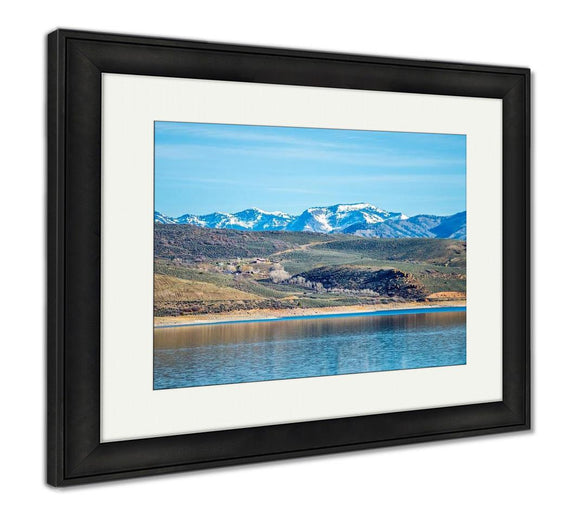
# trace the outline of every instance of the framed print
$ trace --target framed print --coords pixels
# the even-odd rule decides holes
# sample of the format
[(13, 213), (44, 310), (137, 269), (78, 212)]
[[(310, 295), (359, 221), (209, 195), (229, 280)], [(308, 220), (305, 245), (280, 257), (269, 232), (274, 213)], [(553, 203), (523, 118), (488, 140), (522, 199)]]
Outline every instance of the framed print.
[(408, 60), (59, 30), (48, 36), (48, 434), (48, 483), (57, 486), (524, 429), (530, 428), (529, 255), (530, 77), (529, 69)]

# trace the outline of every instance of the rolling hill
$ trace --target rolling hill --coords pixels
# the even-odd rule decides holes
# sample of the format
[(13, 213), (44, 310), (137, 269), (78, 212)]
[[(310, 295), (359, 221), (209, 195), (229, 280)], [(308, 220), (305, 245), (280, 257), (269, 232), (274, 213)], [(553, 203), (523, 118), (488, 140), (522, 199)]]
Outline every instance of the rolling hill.
[[(264, 310), (276, 310), (284, 314), (288, 310), (336, 307), (375, 307), (404, 302), (441, 301), (466, 298), (466, 242), (458, 239), (365, 237), (340, 233), (325, 233), (279, 230), (256, 231), (233, 229), (216, 229), (188, 224), (157, 224), (155, 228), (155, 317), (203, 317), (213, 314), (227, 316)], [(433, 229), (445, 224), (440, 221)]]

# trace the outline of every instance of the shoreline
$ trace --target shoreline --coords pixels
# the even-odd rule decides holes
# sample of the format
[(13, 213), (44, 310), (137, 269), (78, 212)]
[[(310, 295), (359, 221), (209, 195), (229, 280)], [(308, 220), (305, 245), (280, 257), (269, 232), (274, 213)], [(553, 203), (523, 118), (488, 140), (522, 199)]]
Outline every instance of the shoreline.
[(393, 312), (393, 314), (420, 313), (432, 313), (441, 308), (466, 308), (466, 300), (451, 300), (434, 303), (425, 302), (419, 303), (396, 303), (366, 307), (357, 305), (347, 306), (285, 310), (249, 310), (244, 313), (228, 314), (210, 314), (203, 316), (154, 317), (154, 329), (159, 329), (200, 325), (227, 324), (251, 322), (268, 322), (275, 321), (323, 318), (374, 315), (380, 315), (384, 312)]

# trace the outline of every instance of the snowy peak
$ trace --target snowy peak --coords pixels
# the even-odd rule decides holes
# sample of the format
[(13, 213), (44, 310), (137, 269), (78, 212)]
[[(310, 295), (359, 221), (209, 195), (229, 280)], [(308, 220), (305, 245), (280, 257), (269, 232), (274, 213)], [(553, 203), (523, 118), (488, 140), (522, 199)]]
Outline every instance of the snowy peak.
[(164, 224), (174, 224), (179, 223), (177, 219), (166, 216), (156, 211), (155, 211), (154, 215), (154, 219), (155, 223)]
[(466, 240), (466, 211), (449, 216), (419, 215), (410, 218), (403, 215), (399, 219), (386, 221), (372, 225), (363, 222), (352, 225), (343, 230), (343, 233), (355, 235), (363, 237), (384, 238), (442, 238)]
[(285, 213), (277, 212), (269, 212), (256, 208), (252, 208), (228, 215), (227, 220), (215, 228), (236, 228), (244, 230), (282, 230), (291, 221), (293, 217)]
[(367, 203), (358, 203), (354, 204), (338, 204), (326, 207), (312, 207), (303, 212), (296, 220), (289, 224), (288, 230), (294, 230), (326, 233), (331, 232), (338, 232), (352, 225), (360, 223), (369, 224), (381, 223), (388, 219), (400, 219), (403, 215), (400, 213), (389, 212)]

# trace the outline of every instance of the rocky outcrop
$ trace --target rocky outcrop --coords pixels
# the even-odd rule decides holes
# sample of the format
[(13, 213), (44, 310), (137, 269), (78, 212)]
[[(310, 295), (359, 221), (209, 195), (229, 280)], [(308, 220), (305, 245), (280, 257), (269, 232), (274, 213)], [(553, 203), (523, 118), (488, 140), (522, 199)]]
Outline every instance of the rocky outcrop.
[(378, 296), (398, 298), (408, 300), (422, 300), (426, 297), (427, 293), (423, 285), (412, 275), (396, 269), (388, 269), (374, 270), (370, 268), (359, 268), (348, 266), (323, 266), (306, 272), (295, 275), (287, 282), (291, 284), (304, 286), (322, 292), (342, 292), (367, 294), (371, 293)]

